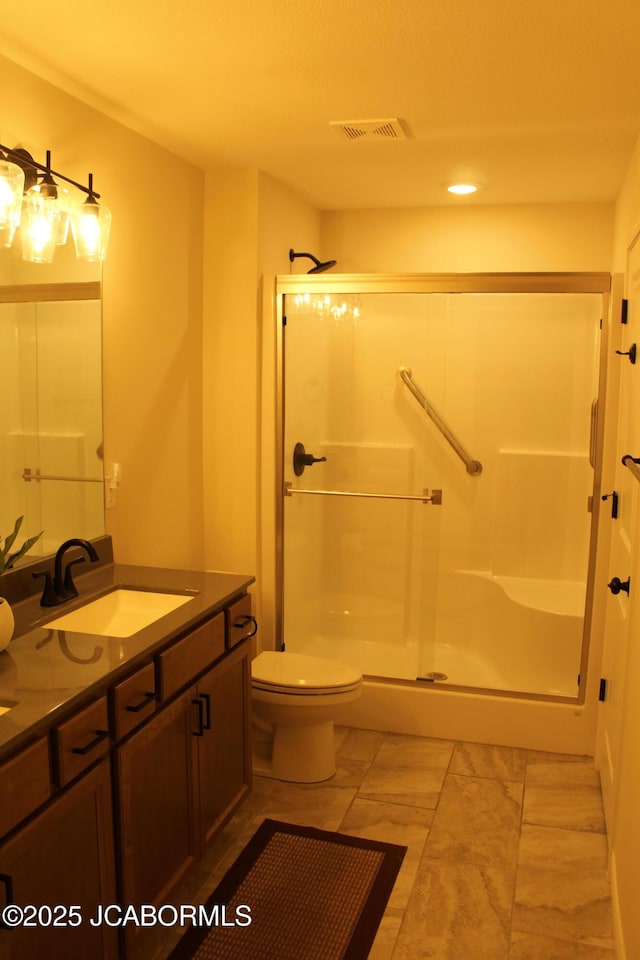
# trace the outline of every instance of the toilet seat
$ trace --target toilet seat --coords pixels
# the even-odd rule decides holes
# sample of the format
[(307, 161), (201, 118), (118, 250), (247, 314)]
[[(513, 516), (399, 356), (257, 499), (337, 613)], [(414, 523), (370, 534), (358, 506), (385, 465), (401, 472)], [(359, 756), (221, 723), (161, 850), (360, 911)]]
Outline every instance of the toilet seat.
[(284, 695), (311, 696), (331, 695), (350, 692), (359, 688), (362, 682), (362, 675), (355, 669), (330, 660), (301, 654), (264, 651), (252, 661), (252, 689)]

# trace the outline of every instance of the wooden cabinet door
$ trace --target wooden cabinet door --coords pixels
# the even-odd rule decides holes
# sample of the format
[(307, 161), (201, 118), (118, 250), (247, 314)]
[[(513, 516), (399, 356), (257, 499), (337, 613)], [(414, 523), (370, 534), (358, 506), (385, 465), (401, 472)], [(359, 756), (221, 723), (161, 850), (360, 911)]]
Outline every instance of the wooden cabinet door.
[(196, 711), (193, 702), (194, 691), (188, 691), (157, 714), (116, 751), (117, 787), (119, 810), (121, 885), (122, 903), (127, 904), (159, 904), (199, 854), (198, 838), (193, 827), (195, 805), (194, 786), (194, 735)]
[[(117, 931), (105, 925), (92, 926), (88, 920), (97, 916), (97, 906), (114, 903), (116, 899), (109, 763), (103, 761), (0, 847), (0, 907), (10, 901), (21, 906), (31, 904), (38, 907), (77, 906), (83, 922), (76, 926), (51, 926), (48, 921), (48, 911), (42, 911), (39, 925), (32, 928), (0, 929), (0, 956), (5, 960), (67, 960), (72, 957), (111, 960), (117, 957)], [(64, 916), (58, 911), (59, 922)]]
[(250, 728), (250, 644), (244, 644), (202, 678), (197, 685), (196, 696), (202, 703), (202, 736), (198, 737), (198, 793), (199, 825), (203, 845), (210, 839), (251, 787)]

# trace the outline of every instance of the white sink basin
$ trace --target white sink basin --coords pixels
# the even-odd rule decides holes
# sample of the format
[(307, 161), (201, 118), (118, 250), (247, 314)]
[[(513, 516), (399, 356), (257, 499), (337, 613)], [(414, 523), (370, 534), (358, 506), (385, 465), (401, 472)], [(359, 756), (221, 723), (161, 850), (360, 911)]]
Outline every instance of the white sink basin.
[(165, 593), (123, 588), (117, 588), (109, 593), (43, 625), (47, 628), (104, 636), (119, 637), (128, 637), (143, 629), (193, 599), (192, 595)]

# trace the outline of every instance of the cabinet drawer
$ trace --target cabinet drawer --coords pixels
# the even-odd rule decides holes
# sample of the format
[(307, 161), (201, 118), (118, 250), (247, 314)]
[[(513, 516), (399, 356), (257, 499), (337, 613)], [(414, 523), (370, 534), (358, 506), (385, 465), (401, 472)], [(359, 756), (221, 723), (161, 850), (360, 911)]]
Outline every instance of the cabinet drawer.
[(226, 637), (227, 649), (230, 649), (249, 637), (254, 636), (257, 631), (257, 623), (252, 614), (251, 596), (247, 594), (227, 608), (225, 612), (226, 622)]
[(102, 697), (53, 729), (53, 740), (55, 747), (55, 769), (57, 783), (61, 786), (66, 785), (85, 769), (109, 751), (110, 743), (108, 728), (107, 703), (106, 697)]
[(2, 783), (2, 801), (0, 805), (0, 837), (5, 834), (50, 798), (51, 790), (48, 743), (46, 737), (42, 737), (31, 745), (0, 765), (0, 783)]
[(111, 701), (114, 735), (116, 740), (120, 740), (155, 712), (156, 706), (155, 669), (154, 663), (150, 663), (113, 687), (111, 691)]
[(190, 683), (202, 671), (225, 652), (225, 622), (224, 613), (220, 613), (179, 641), (158, 656), (159, 695), (161, 700), (165, 700)]

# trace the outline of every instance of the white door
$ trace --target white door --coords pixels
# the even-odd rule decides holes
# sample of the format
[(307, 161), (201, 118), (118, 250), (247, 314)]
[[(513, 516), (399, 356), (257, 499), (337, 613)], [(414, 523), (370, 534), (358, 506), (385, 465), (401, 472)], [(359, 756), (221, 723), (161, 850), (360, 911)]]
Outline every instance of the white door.
[[(612, 519), (609, 581), (616, 590), (615, 577), (623, 584), (630, 578), (630, 590), (620, 589), (618, 593), (611, 592), (607, 602), (602, 676), (606, 684), (598, 728), (598, 755), (609, 841), (613, 845), (615, 834), (616, 799), (619, 788), (621, 737), (625, 712), (629, 706), (625, 699), (626, 678), (632, 615), (639, 613), (640, 577), (632, 575), (634, 560), (637, 567), (640, 547), (638, 503), (640, 491), (640, 482), (628, 467), (622, 464), (622, 456), (640, 457), (640, 353), (634, 365), (628, 356), (620, 355), (620, 371), (619, 415), (616, 455), (615, 489), (619, 496), (618, 519)], [(628, 302), (627, 323), (623, 330), (621, 351), (629, 351), (636, 342), (640, 351), (640, 238), (637, 238), (629, 252), (626, 282), (626, 295)]]

